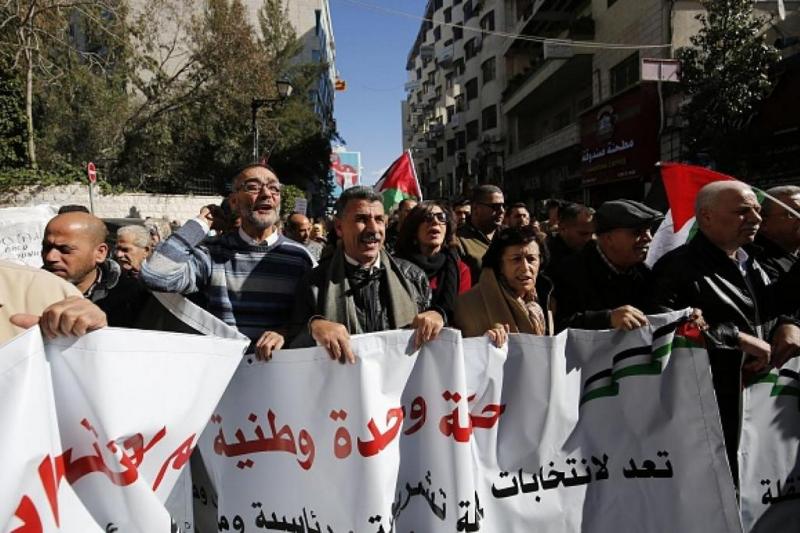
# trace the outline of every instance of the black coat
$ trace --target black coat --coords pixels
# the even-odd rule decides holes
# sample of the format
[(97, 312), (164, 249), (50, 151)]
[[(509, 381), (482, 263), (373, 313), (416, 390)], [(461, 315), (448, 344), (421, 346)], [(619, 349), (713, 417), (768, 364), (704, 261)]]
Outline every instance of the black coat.
[(568, 327), (584, 329), (611, 329), (610, 315), (613, 309), (626, 305), (630, 305), (646, 313), (656, 313), (664, 310), (652, 306), (649, 296), (651, 281), (651, 272), (645, 264), (639, 264), (624, 273), (618, 273), (611, 269), (598, 251), (596, 242), (590, 242), (579, 252), (564, 259), (558, 269), (550, 273), (555, 285), (554, 297), (556, 304), (556, 330), (560, 331)]
[(719, 248), (698, 232), (692, 241), (668, 253), (657, 262), (653, 270), (654, 280), (653, 303), (676, 310), (688, 307), (699, 308), (710, 328), (706, 335), (714, 385), (721, 416), (730, 465), (736, 479), (737, 466), (736, 453), (739, 441), (741, 418), (742, 374), (743, 353), (738, 349), (738, 332), (744, 332), (766, 340), (779, 314), (792, 312), (797, 306), (800, 283), (800, 269), (797, 265), (773, 284), (756, 259), (751, 256), (746, 264), (746, 276), (742, 274), (738, 266)]

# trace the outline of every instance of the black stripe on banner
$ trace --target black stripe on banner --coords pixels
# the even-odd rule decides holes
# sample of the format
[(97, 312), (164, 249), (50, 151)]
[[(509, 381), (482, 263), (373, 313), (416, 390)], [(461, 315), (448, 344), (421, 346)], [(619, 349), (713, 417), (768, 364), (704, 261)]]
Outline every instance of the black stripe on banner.
[(653, 338), (654, 340), (658, 338), (672, 333), (676, 330), (678, 326), (681, 321), (675, 321), (675, 322), (668, 324), (657, 329), (653, 333)]
[(587, 379), (584, 384), (584, 388), (590, 384), (601, 379), (611, 377), (612, 373), (612, 369), (607, 369), (602, 371), (595, 374)]
[(613, 365), (625, 359), (636, 356), (650, 354), (652, 351), (652, 346), (648, 345), (633, 348), (625, 350), (619, 353), (613, 357)]
[(790, 369), (782, 369), (779, 371), (779, 375), (782, 376), (789, 377), (794, 379), (800, 381), (800, 374), (797, 372)]

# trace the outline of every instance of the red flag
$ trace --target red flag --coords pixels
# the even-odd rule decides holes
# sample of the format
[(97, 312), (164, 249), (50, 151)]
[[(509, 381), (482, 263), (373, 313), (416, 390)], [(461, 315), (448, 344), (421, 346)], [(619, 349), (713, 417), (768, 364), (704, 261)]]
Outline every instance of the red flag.
[(661, 163), (660, 167), (662, 179), (668, 200), (672, 217), (674, 232), (680, 231), (684, 224), (695, 216), (694, 209), (695, 199), (699, 190), (708, 183), (723, 180), (732, 180), (736, 178), (701, 167), (677, 163)]
[(381, 193), (383, 197), (384, 208), (388, 212), (401, 201), (406, 198), (415, 198), (422, 201), (422, 195), (410, 150), (404, 153), (401, 157), (394, 161), (374, 186), (375, 191)]

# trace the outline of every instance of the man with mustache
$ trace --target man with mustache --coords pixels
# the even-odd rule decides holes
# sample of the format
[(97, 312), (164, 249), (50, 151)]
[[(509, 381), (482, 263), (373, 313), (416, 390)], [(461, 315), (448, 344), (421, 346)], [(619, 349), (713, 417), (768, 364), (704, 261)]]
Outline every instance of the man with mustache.
[(150, 232), (144, 226), (132, 225), (120, 227), (117, 231), (117, 239), (114, 251), (114, 258), (120, 266), (124, 274), (133, 278), (138, 278), (142, 264), (152, 251)]
[(647, 297), (651, 280), (650, 270), (644, 263), (652, 237), (651, 226), (662, 217), (661, 213), (641, 203), (630, 200), (616, 200), (603, 203), (595, 213), (597, 240), (589, 242), (576, 254), (564, 259), (555, 277), (556, 322), (558, 330), (570, 327), (584, 329), (614, 329), (631, 330), (647, 324), (645, 312), (651, 311)]
[(336, 202), (335, 229), (339, 238), (335, 251), (321, 262), (301, 283), (303, 292), (298, 299), (293, 322), (305, 324), (307, 329), (296, 338), (292, 346), (300, 347), (312, 345), (314, 341), (325, 348), (331, 357), (342, 362), (356, 362), (349, 343), (349, 335), (409, 327), (416, 330), (415, 343), (417, 347), (436, 336), (444, 325), (444, 312), (430, 307), (431, 293), (425, 272), (411, 262), (391, 257), (383, 248), (386, 228), (386, 219), (381, 196), (368, 187), (358, 186), (345, 190)]
[(198, 217), (189, 221), (163, 242), (143, 265), (140, 278), (152, 290), (185, 294), (201, 293), (207, 301), (206, 309), (227, 324), (236, 328), (251, 339), (257, 358), (267, 360), (271, 358), (273, 351), (280, 349), (292, 329), (287, 319), (291, 312), (300, 279), (314, 267), (314, 260), (303, 246), (279, 234), (277, 227), (280, 209), (281, 185), (275, 172), (266, 164), (250, 164), (235, 174), (230, 198), (231, 209), (240, 215), (241, 225), (238, 230), (228, 232), (215, 239), (205, 239), (209, 231), (223, 214), (219, 206), (204, 206)]
[(758, 262), (743, 247), (753, 242), (762, 220), (758, 200), (748, 185), (735, 181), (717, 181), (704, 186), (698, 193), (695, 203), (696, 222), (699, 230), (691, 241), (663, 256), (654, 267), (654, 304), (676, 310), (692, 307), (701, 309), (709, 328), (705, 335), (728, 458), (734, 481), (738, 485), (738, 464), (737, 457), (741, 428), (742, 387), (770, 367), (771, 347), (768, 341), (773, 335), (779, 314), (790, 314), (798, 308), (797, 294), (800, 289), (800, 267), (797, 263), (776, 281), (772, 283)]

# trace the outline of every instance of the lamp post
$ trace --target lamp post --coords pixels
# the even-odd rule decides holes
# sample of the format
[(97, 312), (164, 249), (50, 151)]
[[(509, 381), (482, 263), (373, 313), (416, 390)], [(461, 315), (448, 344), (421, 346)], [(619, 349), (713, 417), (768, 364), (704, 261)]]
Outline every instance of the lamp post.
[(257, 162), (258, 158), (259, 132), (257, 122), (257, 113), (259, 108), (266, 106), (270, 107), (283, 102), (290, 97), (293, 91), (293, 85), (287, 80), (283, 79), (276, 82), (276, 87), (278, 98), (253, 98), (251, 101), (251, 130), (253, 138), (253, 161)]

